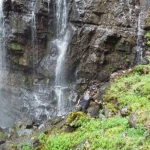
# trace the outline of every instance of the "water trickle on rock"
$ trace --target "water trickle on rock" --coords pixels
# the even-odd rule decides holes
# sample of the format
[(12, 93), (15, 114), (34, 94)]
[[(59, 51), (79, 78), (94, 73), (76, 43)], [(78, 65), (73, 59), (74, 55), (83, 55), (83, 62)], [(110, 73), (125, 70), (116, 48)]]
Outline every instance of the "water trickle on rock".
[(4, 20), (3, 5), (3, 0), (0, 0), (0, 58), (1, 56), (0, 61), (0, 72), (2, 73), (5, 63), (5, 59), (4, 61), (5, 55), (5, 33)]
[(37, 44), (37, 34), (36, 19), (36, 12), (37, 2), (35, 1), (33, 1), (31, 5), (31, 12), (32, 10), (31, 15), (32, 20), (31, 23), (31, 36), (32, 40), (33, 54), (33, 73), (34, 71), (35, 65), (37, 62), (35, 54), (35, 52)]
[(52, 0), (48, 0), (48, 14), (50, 10), (50, 1)]
[(138, 25), (137, 30), (138, 28), (137, 35), (137, 54), (136, 58), (137, 62), (135, 63), (140, 64), (141, 64), (143, 59), (143, 54), (144, 40), (144, 30), (146, 13), (144, 9), (145, 9), (142, 5), (141, 8), (139, 9), (141, 9), (139, 14), (138, 21)]

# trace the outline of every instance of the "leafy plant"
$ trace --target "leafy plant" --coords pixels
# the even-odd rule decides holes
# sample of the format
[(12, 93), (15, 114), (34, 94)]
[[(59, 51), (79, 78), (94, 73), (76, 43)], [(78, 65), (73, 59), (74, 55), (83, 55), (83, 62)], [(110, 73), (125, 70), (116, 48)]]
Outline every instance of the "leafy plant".
[(41, 143), (45, 143), (47, 140), (47, 135), (43, 133), (41, 133), (39, 137), (39, 139)]
[(147, 31), (145, 36), (146, 36), (147, 41), (147, 45), (150, 46), (150, 31)]
[(68, 117), (67, 122), (70, 126), (72, 126), (76, 127), (80, 126), (84, 123), (87, 122), (88, 119), (85, 113), (81, 112), (71, 112)]
[(26, 144), (28, 145), (24, 145), (22, 148), (22, 150), (35, 150), (29, 145), (31, 144)]

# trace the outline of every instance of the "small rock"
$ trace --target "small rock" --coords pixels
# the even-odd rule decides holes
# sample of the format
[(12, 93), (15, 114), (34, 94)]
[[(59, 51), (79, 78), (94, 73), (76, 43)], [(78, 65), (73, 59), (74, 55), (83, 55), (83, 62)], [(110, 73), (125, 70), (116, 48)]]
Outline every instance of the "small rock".
[(104, 106), (104, 113), (106, 117), (111, 117), (111, 113), (109, 108), (107, 107), (109, 106)]
[(5, 141), (0, 140), (0, 145), (5, 143)]
[(99, 106), (96, 106), (92, 108), (91, 109), (90, 113), (89, 113), (91, 117), (98, 117), (99, 115)]
[(121, 116), (125, 117), (129, 115), (131, 110), (131, 107), (130, 106), (126, 106), (120, 110)]
[(101, 119), (106, 118), (103, 114), (99, 114), (99, 118), (103, 118)]
[(137, 128), (136, 121), (136, 112), (132, 114), (129, 119), (128, 122), (131, 127)]

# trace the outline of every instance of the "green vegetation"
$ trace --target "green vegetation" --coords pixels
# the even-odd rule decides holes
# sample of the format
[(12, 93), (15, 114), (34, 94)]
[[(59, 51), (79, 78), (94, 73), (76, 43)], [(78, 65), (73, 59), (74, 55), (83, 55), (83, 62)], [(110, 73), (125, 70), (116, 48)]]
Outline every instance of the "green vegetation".
[[(109, 107), (112, 112), (113, 116), (109, 118), (104, 118), (94, 119), (87, 117), (84, 113), (78, 112), (70, 113), (66, 122), (67, 126), (57, 130), (44, 133), (41, 134), (38, 139), (40, 143), (40, 145), (34, 149), (47, 150), (107, 150), (146, 150), (150, 149), (150, 145), (149, 130), (145, 125), (150, 119), (150, 66), (147, 65), (143, 66), (141, 65), (136, 67), (131, 71), (127, 74), (124, 74), (116, 78), (115, 80), (106, 92), (104, 99), (105, 104)], [(137, 113), (137, 128), (131, 127), (128, 122), (130, 115), (136, 111)], [(128, 105), (132, 108), (129, 111), (129, 115), (125, 117), (117, 116), (118, 111), (123, 108)], [(65, 128), (69, 127), (75, 129), (71, 132), (65, 132)], [(26, 148), (32, 148), (28, 146), (22, 150), (29, 150)], [(103, 113), (102, 109), (99, 113)]]
[(146, 27), (148, 27), (149, 29), (150, 25), (150, 12), (148, 12), (146, 19)]
[(82, 122), (82, 126), (80, 126), (77, 130), (72, 133), (67, 133), (61, 132), (63, 133), (56, 132), (52, 135), (47, 135), (43, 133), (39, 137), (41, 144), (42, 145), (38, 148), (41, 150), (72, 150), (76, 148), (78, 150), (106, 150), (106, 149), (110, 150), (114, 150), (114, 149), (118, 150), (123, 149), (121, 150), (134, 149), (139, 149), (144, 150), (145, 148), (149, 149), (150, 139), (147, 139), (147, 134), (146, 130), (142, 127), (138, 127), (137, 129), (131, 128), (129, 127), (128, 122), (128, 118), (126, 118), (116, 117), (116, 116), (112, 118), (106, 118), (102, 120), (99, 119), (95, 120), (89, 118), (89, 121)]
[(147, 31), (145, 36), (146, 36), (147, 41), (147, 45), (150, 46), (150, 31)]
[(82, 123), (88, 121), (86, 114), (82, 112), (80, 112), (72, 113), (74, 112), (70, 113), (69, 117), (67, 118), (67, 122), (70, 126), (74, 127), (78, 127), (82, 125)]
[(24, 145), (22, 149), (23, 150), (33, 150), (35, 149), (31, 148), (32, 147), (28, 144), (26, 145)]
[[(144, 124), (150, 119), (150, 115), (148, 115), (150, 112), (150, 84), (149, 86), (150, 78), (150, 66), (147, 65), (143, 66), (141, 65), (136, 67), (128, 74), (123, 75), (117, 79), (115, 81), (107, 91), (105, 97), (104, 95), (104, 99), (109, 108), (111, 104), (111, 109), (113, 114), (115, 114), (117, 113), (119, 109), (123, 108), (128, 105), (130, 105), (132, 111), (129, 113), (135, 113), (133, 112), (137, 111), (137, 122), (139, 125), (143, 125)], [(114, 110), (115, 108), (115, 112)]]
[(11, 49), (15, 51), (19, 51), (22, 50), (21, 45), (16, 43), (12, 43), (11, 45)]
[(5, 134), (0, 131), (0, 140), (5, 140), (6, 138)]

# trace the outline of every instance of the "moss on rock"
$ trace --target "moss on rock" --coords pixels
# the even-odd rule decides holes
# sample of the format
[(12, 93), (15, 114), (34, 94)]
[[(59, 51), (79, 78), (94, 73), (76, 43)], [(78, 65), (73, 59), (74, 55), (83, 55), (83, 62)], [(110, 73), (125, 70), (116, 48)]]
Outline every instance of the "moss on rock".
[(67, 124), (71, 126), (78, 127), (82, 125), (82, 123), (86, 121), (87, 119), (87, 117), (85, 113), (81, 112), (71, 112), (68, 117), (67, 120)]
[(21, 51), (22, 50), (22, 46), (20, 44), (16, 43), (12, 43), (11, 45), (11, 49), (14, 51)]
[(6, 137), (6, 135), (4, 133), (0, 131), (0, 141), (5, 141)]

